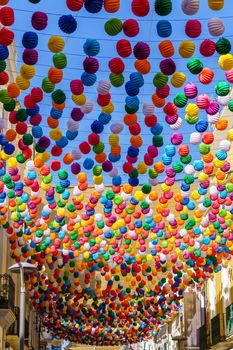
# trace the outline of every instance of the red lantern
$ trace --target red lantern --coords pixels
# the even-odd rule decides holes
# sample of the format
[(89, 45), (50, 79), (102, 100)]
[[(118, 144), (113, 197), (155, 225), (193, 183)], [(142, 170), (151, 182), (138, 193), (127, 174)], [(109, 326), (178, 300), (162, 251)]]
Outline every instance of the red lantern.
[(177, 108), (175, 104), (171, 102), (170, 102), (166, 104), (163, 109), (164, 113), (168, 115), (168, 116), (172, 116), (177, 114)]
[(157, 117), (154, 115), (150, 115), (152, 116), (146, 116), (144, 120), (145, 125), (148, 127), (150, 127), (150, 128), (155, 126), (157, 122)]
[(22, 135), (26, 133), (27, 131), (27, 124), (23, 122), (18, 122), (16, 125), (16, 132), (20, 135)]
[(51, 168), (53, 171), (57, 171), (60, 170), (61, 166), (61, 165), (60, 161), (56, 160), (53, 160), (51, 163)]
[(196, 38), (200, 36), (202, 30), (201, 23), (197, 20), (188, 20), (186, 23), (185, 27), (185, 31), (186, 35), (190, 37), (191, 38)]
[(31, 125), (35, 126), (40, 124), (42, 120), (42, 118), (41, 114), (37, 114), (36, 116), (31, 116), (29, 120)]
[(132, 48), (130, 42), (128, 40), (122, 39), (117, 42), (117, 47), (116, 45), (117, 51), (120, 56), (125, 58), (130, 56), (132, 52)]
[(154, 162), (153, 158), (147, 153), (144, 155), (144, 163), (148, 166), (152, 166)]
[(8, 46), (13, 43), (14, 37), (14, 33), (10, 30), (6, 28), (2, 28), (0, 31), (0, 44), (4, 46)]
[(123, 73), (123, 72), (125, 68), (125, 67), (124, 63), (121, 58), (117, 57), (112, 59), (109, 61), (109, 68), (111, 71), (113, 73), (117, 75)]
[(89, 144), (93, 146), (97, 145), (100, 141), (100, 138), (98, 134), (93, 133), (88, 136), (88, 140)]
[(10, 111), (9, 118), (9, 122), (12, 124), (17, 124), (18, 120), (17, 122), (16, 115), (16, 111), (12, 111), (11, 113)]
[(41, 88), (37, 87), (33, 88), (31, 91), (31, 95), (36, 103), (41, 102), (43, 99), (43, 92)]
[(24, 105), (26, 108), (33, 109), (35, 107), (36, 103), (33, 97), (31, 96), (33, 95), (26, 95), (24, 99)]
[(8, 72), (2, 71), (4, 72), (0, 72), (0, 85), (4, 85), (8, 83), (9, 79), (9, 77), (7, 73)]
[(79, 147), (80, 151), (84, 154), (88, 154), (91, 150), (91, 148), (89, 144), (90, 143), (83, 141), (85, 142), (80, 143)]
[(170, 89), (169, 85), (165, 85), (164, 87), (159, 89), (160, 88), (156, 88), (156, 93), (158, 97), (163, 99), (169, 96), (170, 90)]
[(99, 105), (100, 106), (106, 106), (110, 103), (111, 97), (112, 96), (108, 93), (104, 95), (98, 94), (97, 102)]
[(72, 11), (77, 11), (81, 10), (84, 4), (84, 0), (66, 0), (66, 4), (68, 8)]
[(139, 123), (135, 123), (134, 125), (130, 126), (129, 125), (129, 130), (132, 135), (139, 135), (141, 131), (141, 127), (140, 127)]
[(146, 16), (149, 13), (150, 9), (149, 1), (147, 0), (133, 0), (131, 5), (132, 11), (133, 12), (135, 16), (142, 17)]
[(126, 174), (130, 174), (133, 170), (133, 165), (129, 162), (125, 162), (123, 165), (123, 170)]
[(139, 25), (137, 21), (133, 19), (130, 19), (126, 20), (123, 24), (123, 30), (126, 36), (130, 37), (134, 37), (138, 34), (140, 29), (139, 30)]
[(215, 41), (214, 43), (213, 41), (209, 39), (205, 39), (201, 44), (200, 47), (200, 51), (201, 55), (205, 56), (203, 57), (208, 57), (212, 56), (215, 53), (216, 47)]
[(14, 21), (14, 12), (12, 8), (10, 7), (3, 7), (0, 12), (0, 19), (3, 26), (8, 26), (6, 27), (13, 25)]
[(72, 80), (70, 83), (70, 88), (71, 92), (75, 95), (81, 95), (83, 93), (84, 89), (84, 87), (82, 81), (77, 79), (78, 80)]
[(58, 147), (55, 145), (54, 145), (51, 150), (51, 154), (56, 157), (60, 156), (62, 153), (62, 149)]

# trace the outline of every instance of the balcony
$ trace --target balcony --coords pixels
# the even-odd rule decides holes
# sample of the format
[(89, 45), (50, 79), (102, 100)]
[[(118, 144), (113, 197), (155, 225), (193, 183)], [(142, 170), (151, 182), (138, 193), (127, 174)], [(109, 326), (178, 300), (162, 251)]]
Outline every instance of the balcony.
[(199, 344), (200, 350), (206, 350), (207, 348), (207, 334), (206, 325), (204, 325), (199, 328)]
[(218, 314), (213, 318), (211, 320), (211, 333), (212, 341), (212, 345), (215, 345), (221, 341), (220, 326), (220, 314)]
[(6, 274), (1, 274), (0, 277), (0, 323), (2, 327), (6, 328), (6, 329), (10, 327), (15, 320), (14, 308), (15, 290), (15, 286), (13, 281), (10, 275)]
[[(19, 307), (15, 307), (14, 309), (15, 319), (14, 323), (8, 328), (7, 333), (7, 341), (13, 349), (18, 349), (19, 339), (19, 333), (20, 315), (20, 311)], [(29, 341), (29, 323), (27, 319), (25, 319), (25, 342), (24, 340), (25, 346), (25, 350), (28, 345)]]
[(13, 312), (14, 310), (15, 290), (15, 286), (13, 281), (10, 275), (6, 274), (2, 274), (4, 275), (0, 275), (0, 309), (11, 309)]

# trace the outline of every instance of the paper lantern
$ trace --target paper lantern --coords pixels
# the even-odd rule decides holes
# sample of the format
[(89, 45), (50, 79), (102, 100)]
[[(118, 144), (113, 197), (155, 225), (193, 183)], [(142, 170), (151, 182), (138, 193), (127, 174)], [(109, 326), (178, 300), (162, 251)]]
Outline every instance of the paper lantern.
[(77, 95), (81, 95), (83, 93), (84, 89), (84, 87), (82, 81), (77, 79), (78, 80), (71, 80), (70, 85), (70, 89), (73, 94)]
[(178, 93), (174, 98), (174, 103), (178, 108), (182, 108), (187, 104), (188, 98), (184, 95), (186, 94), (180, 93)]
[(142, 17), (147, 16), (148, 12), (149, 14), (150, 8), (149, 1), (147, 0), (132, 0), (131, 9), (135, 16)]
[(67, 64), (67, 60), (65, 54), (63, 53), (57, 53), (53, 55), (53, 63), (55, 67), (59, 69), (63, 69), (65, 68)]
[(68, 8), (72, 11), (77, 11), (81, 10), (84, 4), (84, 0), (66, 0), (66, 4)]
[(230, 70), (225, 72), (225, 75), (228, 82), (233, 83), (233, 69)]
[(217, 100), (219, 104), (219, 105), (223, 106), (227, 106), (229, 103), (231, 99), (231, 96), (230, 95), (226, 95), (224, 96), (218, 96)]
[(2, 45), (0, 45), (0, 60), (3, 61), (8, 58), (9, 54), (9, 51), (7, 47)]
[(170, 36), (172, 33), (172, 26), (170, 22), (166, 20), (160, 20), (159, 22), (158, 20), (157, 27), (157, 34), (161, 37), (165, 38)]
[(86, 101), (86, 103), (81, 107), (81, 111), (85, 114), (88, 114), (92, 112), (93, 110), (93, 102), (91, 101)]
[(63, 51), (65, 44), (64, 39), (62, 37), (58, 36), (51, 36), (49, 39), (48, 43), (48, 47), (50, 51), (54, 53), (58, 53), (62, 51)]
[(169, 59), (165, 59), (160, 62), (160, 68), (162, 73), (169, 76), (170, 75), (174, 74), (174, 73), (176, 70), (176, 65), (174, 61), (172, 59), (168, 58)]
[[(37, 63), (38, 59), (38, 52), (36, 50), (32, 49), (25, 49), (23, 53), (23, 60), (26, 65), (35, 65)], [(1, 51), (0, 53), (0, 58), (1, 56)]]
[(26, 90), (28, 89), (30, 85), (30, 81), (20, 76), (17, 76), (16, 81), (16, 83), (20, 90)]
[(34, 32), (25, 32), (23, 35), (22, 42), (23, 46), (28, 49), (32, 49), (36, 48), (36, 47), (38, 44), (38, 35)]
[(49, 93), (53, 91), (55, 87), (55, 86), (51, 81), (50, 82), (48, 78), (44, 78), (42, 82), (42, 88), (44, 92)]
[(196, 101), (198, 108), (203, 109), (207, 109), (209, 105), (210, 101), (209, 96), (205, 94), (201, 94), (200, 96), (199, 94)]
[(6, 28), (2, 28), (0, 31), (0, 44), (4, 46), (8, 46), (13, 43), (14, 37), (14, 33), (10, 30)]
[(20, 74), (24, 79), (28, 79), (29, 80), (33, 78), (35, 76), (36, 72), (34, 66), (26, 65), (28, 64), (23, 64), (20, 69)]
[(117, 74), (111, 73), (109, 76), (110, 81), (113, 86), (115, 87), (119, 87), (123, 85), (124, 83), (124, 76), (121, 74)]
[(162, 108), (165, 104), (166, 103), (165, 100), (166, 99), (160, 98), (155, 92), (152, 96), (152, 101), (155, 107), (160, 108)]
[(200, 47), (200, 51), (201, 55), (205, 57), (209, 57), (213, 55), (214, 54), (216, 49), (216, 43), (209, 39), (205, 39), (201, 44)]
[(48, 21), (48, 17), (46, 13), (38, 11), (36, 12), (34, 12), (31, 19), (31, 23), (34, 29), (39, 30), (44, 30), (47, 26)]
[(199, 58), (193, 58), (188, 62), (187, 66), (190, 72), (195, 75), (200, 73), (203, 69), (203, 64)]
[(227, 82), (223, 81), (219, 81), (215, 87), (215, 91), (218, 96), (225, 96), (229, 94), (230, 90), (230, 86)]
[(118, 11), (119, 11), (120, 7), (120, 0), (104, 0), (104, 7), (106, 12), (110, 13), (114, 13)]
[(63, 77), (63, 71), (60, 69), (54, 68), (56, 67), (51, 67), (48, 72), (48, 78), (53, 84), (57, 84), (61, 82)]
[(5, 6), (9, 1), (10, 0), (0, 0), (0, 4), (1, 6)]
[(219, 65), (222, 70), (227, 71), (231, 70), (233, 67), (233, 56), (231, 54), (228, 54), (220, 56), (219, 60), (218, 61)]
[(97, 72), (99, 68), (99, 63), (97, 59), (93, 57), (87, 57), (83, 62), (83, 67), (85, 71), (89, 74), (93, 74)]
[(188, 20), (186, 23), (185, 27), (185, 31), (186, 35), (190, 37), (191, 38), (196, 38), (200, 36), (202, 29), (200, 21), (196, 20)]
[(83, 46), (84, 51), (87, 56), (96, 56), (98, 55), (100, 50), (100, 46), (99, 42), (95, 39), (87, 39)]
[(77, 22), (75, 18), (71, 15), (70, 14), (68, 15), (64, 15), (59, 18), (58, 24), (60, 29), (65, 33), (70, 34), (74, 32), (77, 28)]
[(163, 99), (167, 98), (168, 97), (170, 92), (170, 88), (169, 85), (165, 85), (164, 87), (160, 88), (156, 88), (156, 92), (157, 96)]
[(203, 84), (210, 84), (212, 81), (214, 77), (214, 73), (211, 69), (207, 68), (203, 68), (203, 69), (199, 75), (198, 77), (200, 82)]
[(160, 89), (164, 87), (167, 84), (168, 80), (168, 76), (165, 74), (161, 72), (157, 72), (159, 73), (156, 73), (153, 79), (153, 83), (155, 87)]
[(198, 90), (196, 84), (192, 83), (188, 83), (188, 85), (187, 83), (184, 89), (185, 95), (185, 96), (190, 99), (192, 99), (196, 97), (198, 93)]
[(162, 16), (166, 16), (169, 15), (172, 11), (172, 1), (170, 0), (155, 0), (155, 11), (158, 15)]
[(122, 23), (120, 19), (116, 18), (113, 18), (109, 20), (105, 23), (105, 31), (108, 35), (113, 36), (117, 35), (118, 34), (122, 31)]
[(218, 18), (213, 18), (208, 21), (208, 28), (210, 35), (215, 36), (219, 36), (223, 34), (225, 30), (224, 24), (222, 20)]
[(4, 6), (6, 7), (1, 8), (0, 15), (1, 22), (3, 26), (11, 27), (14, 23), (15, 18), (14, 17), (14, 12), (12, 8), (10, 7)]
[(151, 69), (151, 66), (149, 61), (147, 60), (136, 60), (134, 64), (135, 67), (138, 72), (139, 73), (144, 75), (149, 73)]
[(184, 73), (180, 72), (176, 72), (172, 75), (171, 79), (171, 83), (173, 87), (178, 88), (182, 87), (186, 80), (186, 75)]
[(123, 26), (123, 30), (125, 35), (129, 37), (134, 37), (138, 35), (139, 31), (140, 30), (139, 25), (137, 21), (133, 19), (129, 19), (125, 21), (124, 20)]
[(231, 49), (231, 43), (228, 39), (224, 38), (219, 38), (217, 42), (216, 43), (216, 51), (221, 55), (227, 54), (230, 53)]
[(129, 57), (131, 55), (132, 51), (131, 45), (129, 41), (124, 39), (117, 41), (117, 43), (116, 48), (119, 55), (120, 56), (124, 58)]
[(7, 90), (9, 97), (13, 98), (17, 98), (20, 94), (20, 90), (18, 86), (14, 83), (10, 83), (9, 85), (8, 83)]
[(100, 12), (103, 6), (103, 0), (85, 0), (84, 2), (84, 6), (87, 11), (94, 14), (95, 13), (96, 13)]
[(148, 103), (144, 103), (143, 108), (143, 113), (145, 116), (149, 116), (153, 115), (154, 111), (154, 105), (150, 103), (146, 102)]
[(208, 5), (210, 8), (211, 9), (215, 11), (221, 10), (224, 6), (224, 0), (208, 0)]
[(196, 14), (199, 10), (200, 5), (200, 1), (198, 0), (183, 0), (182, 3), (182, 10), (184, 13), (185, 14), (190, 16)]
[(171, 58), (174, 54), (175, 52), (174, 47), (171, 41), (169, 40), (165, 40), (161, 42), (160, 41), (159, 48), (160, 52), (163, 57), (167, 58)]
[(0, 85), (4, 85), (8, 83), (9, 79), (9, 77), (7, 73), (8, 72), (2, 71), (4, 72), (0, 72)]
[(192, 57), (195, 51), (195, 46), (194, 42), (187, 40), (185, 40), (181, 42), (179, 46), (179, 52), (180, 56), (184, 58), (188, 58)]
[(41, 88), (37, 87), (38, 88), (33, 88), (31, 91), (31, 95), (36, 103), (41, 102), (43, 99), (43, 90), (42, 92)]
[(85, 72), (83, 72), (81, 76), (81, 79), (83, 83), (83, 85), (87, 86), (91, 86), (94, 85), (97, 79), (97, 78), (96, 74), (89, 74)]
[(109, 69), (110, 69), (112, 73), (117, 74), (115, 75), (123, 73), (124, 69), (125, 68), (124, 63), (121, 59), (122, 58), (117, 57), (115, 58), (114, 58), (110, 60), (108, 66), (109, 64)]
[(148, 44), (144, 42), (138, 42), (134, 47), (133, 51), (136, 58), (140, 60), (143, 60), (148, 58), (150, 54), (150, 48)]

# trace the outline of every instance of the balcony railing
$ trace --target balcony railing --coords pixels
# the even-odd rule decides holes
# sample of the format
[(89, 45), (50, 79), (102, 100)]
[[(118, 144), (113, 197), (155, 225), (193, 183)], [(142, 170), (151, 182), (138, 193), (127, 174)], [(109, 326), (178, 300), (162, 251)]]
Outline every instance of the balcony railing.
[(226, 309), (226, 336), (229, 337), (233, 335), (233, 304), (229, 305)]
[[(14, 323), (9, 327), (7, 331), (7, 335), (12, 336), (19, 336), (19, 332), (20, 316), (20, 309), (19, 307), (15, 307), (14, 309), (14, 313), (16, 318)], [(25, 317), (25, 342), (26, 346), (28, 344), (29, 336), (29, 323), (27, 319)]]
[(14, 313), (16, 318), (14, 323), (9, 327), (7, 331), (7, 335), (19, 335), (19, 319), (20, 311), (19, 307), (15, 307), (14, 309)]
[(212, 341), (212, 345), (214, 345), (221, 341), (220, 326), (220, 315), (218, 314), (213, 318), (211, 320), (211, 331)]
[(11, 309), (14, 313), (15, 295), (15, 285), (10, 275), (6, 274), (0, 274), (0, 309)]
[(207, 336), (206, 325), (203, 325), (203, 326), (199, 328), (199, 346), (200, 350), (206, 350), (207, 348)]

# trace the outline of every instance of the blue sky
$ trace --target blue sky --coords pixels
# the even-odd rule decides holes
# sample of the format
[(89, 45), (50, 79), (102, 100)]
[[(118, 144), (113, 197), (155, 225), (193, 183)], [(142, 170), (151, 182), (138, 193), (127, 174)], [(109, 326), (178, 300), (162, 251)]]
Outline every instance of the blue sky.
[[(150, 44), (151, 52), (149, 59), (152, 67), (151, 73), (145, 76), (145, 85), (141, 88), (139, 97), (141, 102), (138, 118), (141, 125), (144, 144), (140, 149), (139, 161), (143, 161), (143, 156), (147, 148), (152, 142), (152, 135), (148, 127), (144, 126), (144, 116), (142, 112), (142, 103), (151, 101), (151, 96), (155, 91), (153, 84), (153, 75), (159, 71), (159, 64), (162, 58), (157, 46), (161, 40), (156, 32), (156, 25), (159, 19), (167, 19), (171, 21), (173, 32), (169, 39), (173, 41), (176, 51), (174, 58), (178, 71), (184, 72), (187, 76), (186, 82), (193, 82), (198, 84), (199, 94), (206, 93), (214, 97), (214, 87), (216, 82), (225, 78), (225, 73), (218, 68), (218, 53), (208, 59), (200, 56), (199, 47), (202, 41), (207, 38), (217, 41), (217, 38), (211, 38), (208, 32), (207, 24), (209, 18), (216, 17), (223, 18), (225, 25), (224, 37), (231, 39), (233, 35), (231, 30), (233, 17), (231, 0), (226, 0), (224, 9), (217, 12), (210, 10), (207, 5), (207, 1), (201, 1), (200, 11), (194, 16), (190, 17), (183, 14), (181, 7), (181, 1), (173, 1), (173, 12), (165, 18), (157, 16), (154, 10), (154, 1), (150, 1), (151, 9), (147, 17), (138, 18), (131, 13), (131, 1), (127, 0), (121, 1), (121, 8), (119, 12), (114, 14), (108, 14), (103, 10), (95, 15), (88, 13), (84, 8), (78, 13), (73, 12), (78, 24), (77, 29), (73, 34), (67, 36), (58, 28), (58, 20), (61, 15), (71, 13), (66, 6), (65, 0), (41, 0), (39, 4), (32, 4), (26, 0), (11, 0), (10, 5), (15, 9), (15, 22), (12, 28), (15, 33), (16, 46), (19, 56), (17, 64), (19, 68), (22, 63), (22, 55), (23, 47), (21, 41), (24, 32), (34, 30), (31, 25), (31, 17), (34, 11), (43, 11), (48, 13), (49, 20), (47, 28), (41, 32), (37, 32), (39, 36), (39, 43), (37, 47), (39, 54), (39, 59), (36, 66), (37, 76), (31, 80), (31, 86), (41, 86), (42, 79), (47, 76), (48, 69), (53, 66), (52, 61), (53, 54), (47, 50), (47, 43), (50, 35), (60, 35), (64, 37), (66, 43), (64, 51), (67, 55), (68, 63), (67, 67), (64, 71), (64, 80), (55, 87), (63, 89), (67, 96), (66, 108), (59, 126), (64, 130), (71, 111), (75, 106), (71, 98), (71, 94), (69, 90), (69, 82), (73, 79), (80, 79), (83, 72), (82, 62), (85, 57), (83, 50), (83, 44), (87, 38), (94, 38), (99, 41), (101, 48), (98, 58), (100, 64), (100, 68), (97, 74), (97, 81), (109, 78), (108, 60), (117, 56), (115, 45), (119, 39), (125, 38), (123, 31), (115, 37), (108, 36), (104, 30), (104, 24), (110, 18), (116, 17), (122, 20), (136, 18), (140, 26), (140, 32), (137, 37), (129, 39), (133, 46), (139, 41), (145, 41)], [(178, 52), (179, 43), (183, 40), (188, 39), (184, 32), (185, 22), (191, 18), (202, 20), (202, 35), (195, 40), (196, 50), (194, 57), (200, 57), (205, 66), (215, 70), (215, 77), (212, 84), (205, 86), (198, 83), (198, 77), (190, 74), (186, 66), (188, 60), (181, 58)], [(85, 95), (95, 103), (93, 112), (85, 116), (80, 123), (79, 134), (75, 141), (71, 141), (66, 148), (68, 152), (77, 147), (79, 143), (87, 139), (92, 121), (98, 118), (101, 110), (96, 101), (97, 95), (96, 91), (97, 83), (92, 87), (85, 87)], [(124, 108), (126, 94), (124, 87), (118, 88), (113, 87), (110, 91), (115, 108), (111, 121), (123, 121), (125, 113)], [(46, 120), (51, 107), (51, 98), (48, 93), (40, 104), (40, 113), (44, 116), (41, 125), (44, 129), (44, 134), (48, 135), (49, 131)], [(121, 161), (115, 164), (119, 169), (119, 173), (122, 174), (121, 166), (125, 160), (130, 135), (126, 125), (120, 136), (120, 143), (122, 147), (122, 154)], [(165, 145), (170, 143), (170, 138), (172, 131), (165, 121), (165, 116), (162, 110), (156, 108), (155, 112), (159, 122), (164, 125), (163, 135)], [(134, 56), (131, 54), (130, 58), (124, 59), (125, 67), (124, 77), (127, 82), (131, 72), (135, 71), (134, 64)], [(184, 143), (189, 143), (189, 136), (191, 132), (195, 131), (195, 127), (184, 122), (181, 130), (177, 132), (182, 132), (184, 136)], [(110, 133), (110, 124), (108, 124), (101, 135), (101, 139), (106, 145), (105, 152), (109, 153), (108, 137)], [(183, 92), (183, 88), (179, 89), (171, 88), (170, 96), (165, 101), (172, 101), (176, 93)], [(191, 146), (193, 159), (200, 159), (198, 147)], [(184, 110), (179, 110), (179, 115), (183, 120), (185, 115)], [(160, 159), (164, 151), (162, 147), (156, 162)], [(200, 118), (206, 119), (205, 113), (201, 113)], [(146, 181), (147, 176), (143, 176), (140, 182)], [(110, 183), (110, 179), (106, 175), (105, 182)], [(22, 98), (29, 92), (25, 91), (21, 94)], [(92, 175), (89, 175), (89, 182), (92, 182)], [(127, 181), (128, 176), (123, 176), (123, 180)], [(70, 179), (75, 183), (75, 176)], [(85, 156), (79, 162), (83, 163)], [(93, 157), (93, 153), (86, 156)], [(174, 156), (174, 160), (179, 159)]]

